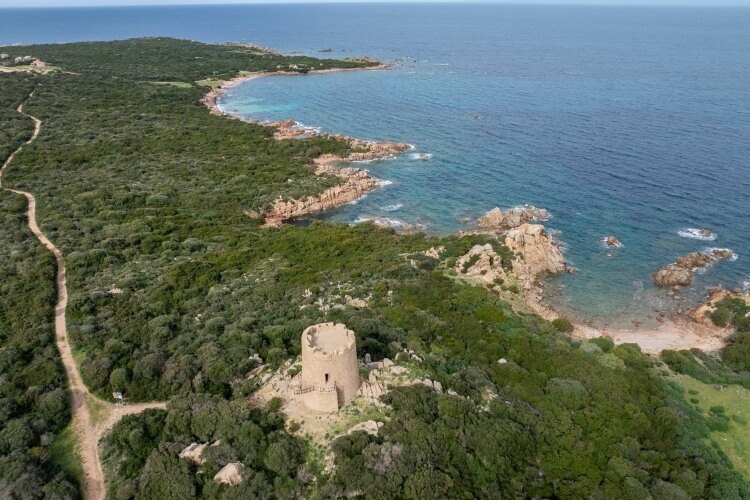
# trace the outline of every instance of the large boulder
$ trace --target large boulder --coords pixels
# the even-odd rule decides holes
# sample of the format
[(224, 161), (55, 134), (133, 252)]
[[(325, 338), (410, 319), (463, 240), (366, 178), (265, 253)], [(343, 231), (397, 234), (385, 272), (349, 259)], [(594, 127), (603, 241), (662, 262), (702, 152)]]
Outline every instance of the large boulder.
[(692, 272), (690, 268), (686, 268), (674, 263), (665, 266), (650, 276), (656, 285), (663, 286), (671, 287), (676, 286), (686, 286), (692, 283)]
[(244, 465), (239, 462), (232, 462), (224, 466), (213, 478), (216, 483), (225, 484), (231, 486), (236, 486), (242, 483), (243, 477)]
[(180, 458), (185, 458), (191, 461), (197, 465), (201, 465), (206, 461), (202, 456), (203, 452), (208, 445), (208, 443), (201, 444), (195, 443), (191, 443), (190, 445), (183, 449), (179, 455)]
[(609, 235), (604, 238), (604, 243), (609, 247), (615, 247), (617, 248), (622, 247), (622, 243), (614, 236), (613, 235)]
[(547, 210), (527, 205), (520, 207), (516, 207), (503, 211), (497, 207), (491, 210), (477, 220), (478, 227), (493, 230), (502, 230), (514, 228), (526, 223), (548, 220), (549, 216)]
[(541, 224), (523, 224), (518, 227), (507, 231), (505, 244), (517, 257), (512, 264), (517, 275), (533, 278), (546, 273), (557, 274), (566, 270), (565, 259), (562, 252), (561, 247), (545, 229)]

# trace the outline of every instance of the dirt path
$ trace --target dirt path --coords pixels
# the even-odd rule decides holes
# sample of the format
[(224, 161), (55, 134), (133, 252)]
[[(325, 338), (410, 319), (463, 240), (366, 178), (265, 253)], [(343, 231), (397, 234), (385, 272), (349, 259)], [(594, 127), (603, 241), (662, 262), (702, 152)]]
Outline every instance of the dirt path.
[[(104, 476), (98, 450), (98, 443), (103, 434), (125, 415), (137, 414), (151, 408), (165, 409), (167, 404), (162, 402), (127, 405), (115, 405), (99, 399), (90, 393), (82, 380), (69, 343), (66, 325), (66, 312), (68, 297), (66, 283), (66, 269), (62, 253), (39, 229), (36, 218), (36, 199), (31, 193), (8, 188), (4, 189), (26, 197), (28, 204), (27, 215), (29, 228), (37, 238), (54, 256), (57, 266), (56, 282), (58, 299), (55, 308), (55, 330), (56, 344), (66, 371), (71, 399), (72, 424), (79, 441), (83, 473), (83, 495), (85, 499), (97, 500), (105, 497)], [(34, 121), (35, 129), (32, 137), (11, 154), (0, 169), (0, 188), (4, 187), (2, 183), (2, 176), (17, 153), (37, 139), (41, 130), (41, 120), (23, 112), (24, 104), (20, 104), (16, 111)], [(104, 416), (98, 424), (93, 421), (89, 403), (96, 403)], [(33, 91), (27, 100), (32, 98)]]

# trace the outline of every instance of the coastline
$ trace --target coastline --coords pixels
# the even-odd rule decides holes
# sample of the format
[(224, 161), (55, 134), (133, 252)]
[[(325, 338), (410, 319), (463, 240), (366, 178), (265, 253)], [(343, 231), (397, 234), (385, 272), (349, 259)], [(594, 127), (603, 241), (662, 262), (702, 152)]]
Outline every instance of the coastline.
[[(277, 227), (288, 221), (354, 202), (370, 192), (385, 184), (385, 182), (372, 176), (367, 169), (352, 167), (338, 167), (345, 163), (380, 160), (394, 157), (411, 148), (409, 144), (393, 142), (375, 142), (339, 135), (323, 134), (348, 143), (353, 151), (344, 157), (327, 154), (313, 160), (314, 175), (325, 175), (339, 177), (343, 182), (318, 194), (299, 199), (286, 200), (280, 197), (274, 201), (273, 205), (262, 213), (265, 226)], [(244, 82), (263, 77), (274, 76), (306, 76), (339, 72), (384, 70), (390, 67), (386, 62), (372, 66), (359, 68), (335, 68), (297, 73), (284, 71), (249, 73), (222, 82), (207, 93), (200, 101), (214, 114), (251, 123), (275, 128), (274, 139), (283, 140), (316, 136), (318, 132), (307, 129), (301, 129), (296, 121), (292, 120), (269, 122), (244, 118), (221, 108), (217, 100), (230, 89)]]
[(218, 85), (210, 90), (200, 101), (208, 107), (212, 114), (228, 116), (235, 119), (239, 119), (253, 123), (261, 123), (260, 121), (244, 119), (223, 110), (218, 106), (217, 99), (225, 94), (227, 90), (247, 81), (263, 77), (274, 76), (304, 76), (353, 71), (368, 71), (385, 70), (390, 68), (391, 64), (382, 62), (374, 66), (355, 68), (334, 68), (318, 70), (314, 69), (304, 73), (288, 71), (257, 72), (242, 74), (228, 80), (220, 81)]
[[(362, 140), (340, 135), (331, 136), (349, 142), (354, 148), (367, 149), (367, 153), (353, 153), (346, 157), (323, 155), (315, 159), (312, 166), (316, 175), (331, 175), (343, 179), (342, 184), (327, 189), (317, 195), (291, 200), (277, 199), (271, 208), (262, 213), (266, 226), (277, 227), (291, 220), (352, 203), (382, 185), (383, 181), (373, 177), (366, 169), (351, 167), (340, 167), (341, 164), (365, 160), (377, 160), (396, 156), (412, 146), (401, 143), (380, 143)], [(613, 328), (599, 327), (571, 318), (574, 328), (570, 335), (584, 340), (603, 336), (611, 338), (616, 344), (637, 343), (645, 353), (657, 355), (664, 349), (685, 349), (698, 348), (708, 352), (720, 350), (724, 345), (726, 338), (731, 332), (696, 321), (686, 314), (674, 314), (657, 327)], [(280, 140), (316, 135), (316, 132), (300, 129), (296, 121), (268, 122), (244, 118), (221, 108), (217, 101), (230, 89), (244, 82), (267, 76), (302, 76), (349, 71), (383, 70), (389, 68), (390, 64), (382, 63), (375, 66), (360, 68), (336, 68), (298, 73), (285, 71), (263, 72), (244, 74), (222, 82), (206, 94), (201, 101), (213, 114), (276, 128), (275, 139)], [(544, 288), (540, 278), (544, 273), (531, 273), (514, 269), (513, 274), (523, 286), (523, 302), (536, 314), (549, 321), (562, 317), (554, 308), (543, 304)]]

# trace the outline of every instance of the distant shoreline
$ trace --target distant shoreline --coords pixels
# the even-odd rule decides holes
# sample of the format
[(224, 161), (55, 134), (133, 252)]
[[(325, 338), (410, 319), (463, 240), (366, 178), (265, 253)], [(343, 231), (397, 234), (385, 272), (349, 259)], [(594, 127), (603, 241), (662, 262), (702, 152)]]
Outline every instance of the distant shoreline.
[[(262, 77), (275, 76), (303, 76), (355, 71), (372, 71), (389, 69), (392, 64), (381, 62), (374, 66), (355, 68), (332, 68), (319, 70), (315, 69), (304, 72), (283, 71), (265, 72), (255, 72), (237, 76), (228, 80), (221, 81), (217, 86), (212, 89), (203, 97), (202, 101), (214, 114), (225, 115), (236, 117), (234, 114), (227, 112), (220, 108), (217, 102), (218, 98), (225, 96), (227, 91), (242, 83)], [(262, 123), (258, 120), (246, 120), (255, 123)]]

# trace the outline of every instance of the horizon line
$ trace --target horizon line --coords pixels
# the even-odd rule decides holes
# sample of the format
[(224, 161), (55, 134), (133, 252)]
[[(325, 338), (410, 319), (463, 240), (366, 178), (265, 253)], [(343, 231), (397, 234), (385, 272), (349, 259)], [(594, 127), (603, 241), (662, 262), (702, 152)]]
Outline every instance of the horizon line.
[(616, 0), (612, 3), (606, 3), (601, 0), (507, 0), (471, 0), (467, 1), (455, 0), (371, 0), (360, 1), (348, 0), (298, 0), (254, 1), (250, 0), (228, 1), (213, 3), (209, 1), (186, 1), (150, 3), (129, 3), (124, 0), (117, 2), (108, 2), (104, 4), (75, 3), (67, 5), (44, 4), (40, 5), (0, 5), (0, 10), (7, 9), (15, 9), (19, 10), (38, 9), (118, 8), (127, 7), (183, 7), (262, 6), (285, 5), (359, 5), (363, 4), (416, 5), (440, 4), (447, 5), (493, 5), (516, 6), (549, 6), (572, 7), (640, 7), (675, 8), (750, 8), (750, 3), (716, 2), (708, 0), (699, 0), (695, 2), (684, 2), (680, 3), (668, 0), (635, 0)]

